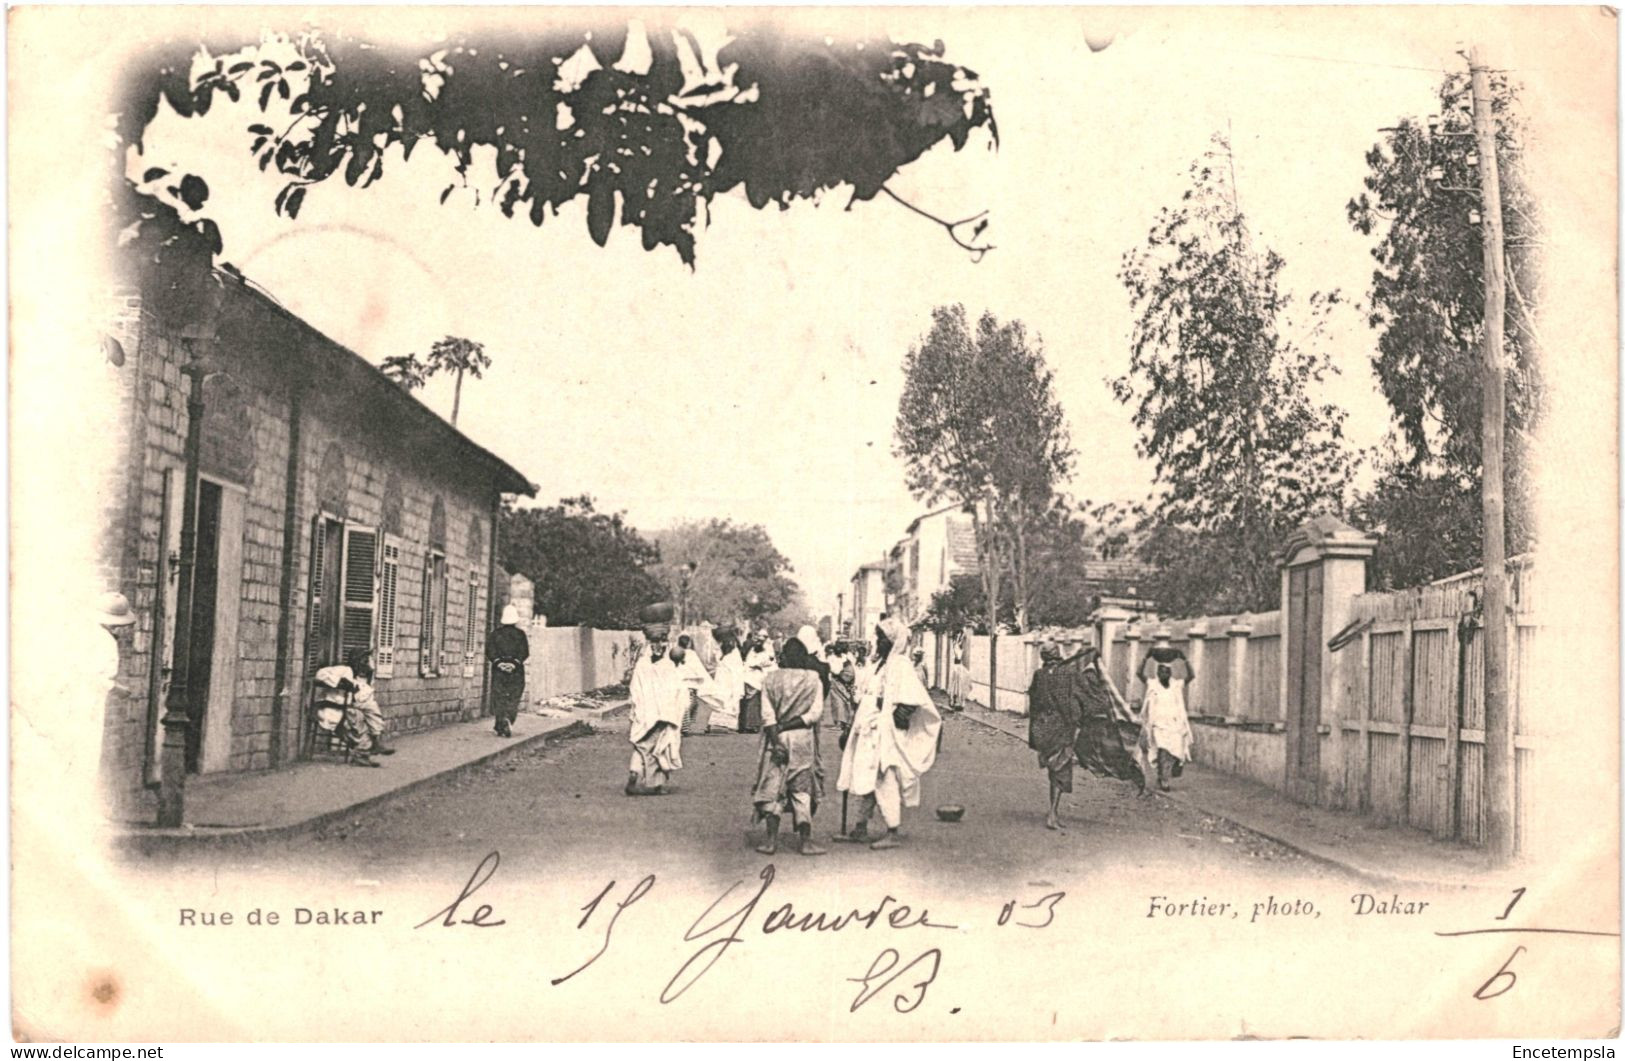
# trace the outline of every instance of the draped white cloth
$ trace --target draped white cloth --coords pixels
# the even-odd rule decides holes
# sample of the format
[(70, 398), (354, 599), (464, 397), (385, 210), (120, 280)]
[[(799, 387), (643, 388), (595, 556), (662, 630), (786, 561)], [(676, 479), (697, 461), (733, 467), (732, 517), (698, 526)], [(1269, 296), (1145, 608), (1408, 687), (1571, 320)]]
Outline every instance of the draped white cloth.
[(748, 690), (760, 689), (765, 675), (776, 668), (776, 658), (769, 644), (765, 644), (751, 652), (745, 662), (745, 683)]
[(1182, 761), (1190, 759), (1192, 738), (1185, 700), (1185, 682), (1173, 679), (1166, 687), (1154, 678), (1147, 684), (1143, 705), (1143, 738), (1154, 766), (1156, 749), (1165, 750)]
[(652, 661), (646, 656), (640, 659), (634, 669), (630, 685), (632, 703), (630, 714), (630, 739), (635, 743), (645, 737), (662, 721), (680, 728), (687, 705), (687, 689), (680, 680), (677, 666), (664, 654), (656, 661)]
[(745, 665), (738, 649), (734, 648), (722, 655), (718, 662), (713, 680), (717, 690), (718, 704), (713, 710), (712, 719), (715, 724), (728, 728), (737, 728), (740, 702), (745, 692)]
[[(867, 666), (859, 677), (858, 702), (855, 718), (843, 757), (838, 789), (857, 795), (874, 794), (878, 782), (887, 771), (896, 770), (904, 806), (920, 805), (920, 780), (934, 763), (942, 718), (902, 645), (898, 645), (878, 670)], [(898, 729), (891, 712), (900, 705), (916, 708), (906, 729)]]

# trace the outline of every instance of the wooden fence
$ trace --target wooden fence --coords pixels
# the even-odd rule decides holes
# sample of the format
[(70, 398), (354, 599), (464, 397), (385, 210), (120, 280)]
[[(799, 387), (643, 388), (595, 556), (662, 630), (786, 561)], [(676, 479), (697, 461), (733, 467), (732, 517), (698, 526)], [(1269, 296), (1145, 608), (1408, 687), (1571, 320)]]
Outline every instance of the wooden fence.
[[(1132, 704), (1145, 694), (1135, 674), (1159, 632), (1190, 660), (1196, 677), (1187, 693), (1196, 762), (1288, 791), (1288, 765), (1296, 767), (1301, 787), (1292, 796), (1371, 814), (1380, 820), (1420, 828), (1439, 838), (1482, 844), (1485, 833), (1483, 663), (1478, 608), (1482, 578), (1471, 572), (1416, 589), (1318, 599), (1315, 607), (1336, 608), (1338, 630), (1317, 621), (1285, 632), (1281, 612), (1211, 616), (1168, 622), (1126, 615), (1068, 634), (1073, 644), (1093, 644), (1099, 636), (1108, 676)], [(1525, 848), (1534, 804), (1537, 737), (1530, 708), (1537, 674), (1545, 673), (1533, 558), (1509, 560), (1509, 705), (1514, 721), (1515, 842)], [(966, 639), (972, 701), (1023, 714), (1041, 633), (999, 637), (998, 691), (989, 695), (989, 638), (975, 635)], [(1292, 651), (1313, 656), (1314, 696), (1300, 690), (1296, 708), (1310, 720), (1288, 720), (1288, 636), (1309, 639)], [(947, 645), (927, 635), (927, 658), (934, 685), (946, 685)], [(1324, 584), (1349, 586), (1347, 580), (1331, 579)]]
[[(1478, 605), (1481, 577), (1470, 575), (1414, 590), (1356, 595), (1353, 608), (1362, 632), (1342, 650), (1357, 654), (1341, 720), (1350, 804), (1386, 822), (1402, 822), (1428, 831), (1440, 838), (1483, 843), (1485, 826), (1484, 775), (1485, 759), (1482, 634)], [(1515, 835), (1520, 845), (1527, 834), (1535, 741), (1527, 711), (1540, 645), (1532, 566), (1524, 564), (1510, 572), (1508, 631), (1508, 692), (1514, 727)]]

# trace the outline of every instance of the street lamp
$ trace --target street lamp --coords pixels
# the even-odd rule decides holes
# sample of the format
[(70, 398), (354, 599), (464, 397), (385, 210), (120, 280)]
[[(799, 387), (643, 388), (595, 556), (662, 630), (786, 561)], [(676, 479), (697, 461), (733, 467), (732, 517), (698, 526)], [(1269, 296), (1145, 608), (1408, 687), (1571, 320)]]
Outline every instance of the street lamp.
[(218, 365), (197, 353), (199, 344), (214, 344), (223, 291), (220, 281), (212, 275), (205, 279), (204, 291), (193, 320), (182, 329), (181, 338), (190, 358), (180, 370), (189, 380), (187, 407), (188, 419), (184, 454), (185, 466), (177, 593), (173, 670), (162, 720), (163, 738), (160, 761), (160, 783), (157, 826), (176, 829), (183, 824), (187, 745), (190, 730), (191, 636), (196, 557), (197, 502), (205, 380), (220, 373)]

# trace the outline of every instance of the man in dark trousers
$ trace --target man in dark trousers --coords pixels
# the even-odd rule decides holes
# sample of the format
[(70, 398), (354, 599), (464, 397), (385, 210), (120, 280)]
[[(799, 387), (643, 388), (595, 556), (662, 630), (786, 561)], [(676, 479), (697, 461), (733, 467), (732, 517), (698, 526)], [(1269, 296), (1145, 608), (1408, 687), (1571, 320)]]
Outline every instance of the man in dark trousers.
[(507, 737), (512, 735), (512, 724), (516, 717), (525, 684), (525, 664), (530, 652), (527, 636), (518, 626), (519, 616), (517, 606), (511, 604), (504, 606), (500, 624), (486, 640), (486, 656), (492, 667), (491, 700), (497, 736)]

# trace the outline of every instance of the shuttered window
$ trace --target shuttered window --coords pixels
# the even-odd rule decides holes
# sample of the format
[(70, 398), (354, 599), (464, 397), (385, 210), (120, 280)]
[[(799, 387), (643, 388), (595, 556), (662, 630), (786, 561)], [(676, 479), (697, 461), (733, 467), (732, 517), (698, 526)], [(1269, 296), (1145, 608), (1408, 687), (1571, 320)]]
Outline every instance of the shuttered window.
[(326, 654), (323, 635), (325, 627), (324, 598), (325, 548), (326, 530), (324, 517), (317, 515), (313, 521), (310, 586), (306, 654), (306, 675), (311, 675), (327, 661), (323, 658)]
[(387, 536), (382, 544), (379, 579), (377, 628), (378, 632), (375, 671), (376, 677), (385, 678), (393, 676), (397, 627), (400, 545), (396, 539)]
[(437, 676), (442, 672), (444, 651), (446, 608), (446, 567), (444, 554), (433, 552), (426, 555), (422, 591), (422, 616), (420, 634), (420, 673), (424, 676)]
[(342, 606), (340, 644), (340, 660), (347, 661), (354, 650), (371, 650), (374, 643), (374, 627), (377, 611), (377, 584), (378, 538), (376, 529), (356, 526), (345, 526), (342, 579)]
[(468, 579), (466, 605), (463, 670), (463, 677), (472, 677), (476, 672), (476, 645), (479, 632), (479, 618), (480, 612), (478, 606), (480, 581), (478, 571), (471, 571)]

